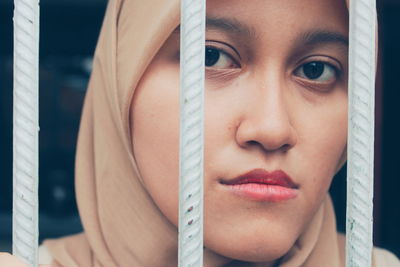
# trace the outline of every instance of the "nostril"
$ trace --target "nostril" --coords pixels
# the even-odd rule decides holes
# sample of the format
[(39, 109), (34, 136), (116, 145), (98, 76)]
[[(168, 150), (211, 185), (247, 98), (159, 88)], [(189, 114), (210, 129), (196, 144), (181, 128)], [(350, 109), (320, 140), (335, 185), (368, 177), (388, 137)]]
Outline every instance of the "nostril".
[(248, 146), (255, 146), (260, 144), (256, 141), (252, 140), (250, 141), (248, 141), (246, 142)]
[(267, 147), (263, 145), (259, 142), (252, 140), (251, 141), (247, 141), (246, 144), (249, 147), (262, 146), (264, 149), (269, 150), (279, 150), (283, 152), (287, 152), (292, 146), (292, 145), (285, 143), (287, 144), (283, 144), (280, 146), (279, 147), (277, 146), (273, 148), (272, 145), (269, 147)]
[(240, 123), (235, 135), (236, 141), (239, 146), (246, 149), (253, 149), (259, 147), (266, 151), (277, 151), (286, 152), (296, 144), (297, 139), (297, 135), (295, 130), (289, 122), (289, 120), (272, 121), (268, 123), (264, 120), (250, 117)]
[(282, 151), (285, 152), (286, 152), (290, 149), (291, 145), (287, 144), (286, 144), (282, 146)]

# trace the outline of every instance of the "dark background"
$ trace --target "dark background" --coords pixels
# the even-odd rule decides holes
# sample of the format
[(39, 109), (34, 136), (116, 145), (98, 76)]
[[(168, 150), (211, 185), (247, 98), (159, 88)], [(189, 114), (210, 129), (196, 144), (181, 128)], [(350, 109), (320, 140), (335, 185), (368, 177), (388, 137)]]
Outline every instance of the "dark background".
[[(106, 0), (41, 0), (40, 83), (40, 165), (39, 171), (40, 179), (40, 239), (56, 237), (78, 232), (82, 230), (77, 212), (74, 194), (73, 181), (75, 145), (83, 100), (91, 68), (91, 61), (106, 6)], [(378, 2), (380, 46), (380, 70), (378, 74), (376, 98), (375, 192), (374, 203), (374, 244), (390, 250), (400, 256), (400, 173), (398, 169), (400, 146), (399, 110), (400, 88), (398, 77), (400, 77), (400, 51), (399, 47), (400, 35), (400, 0), (386, 0)], [(13, 4), (11, 0), (0, 0), (0, 251), (10, 251), (12, 226), (11, 216), (12, 200), (12, 61), (13, 30), (12, 26)], [(339, 230), (345, 231), (346, 165), (334, 179), (331, 190), (335, 205)]]

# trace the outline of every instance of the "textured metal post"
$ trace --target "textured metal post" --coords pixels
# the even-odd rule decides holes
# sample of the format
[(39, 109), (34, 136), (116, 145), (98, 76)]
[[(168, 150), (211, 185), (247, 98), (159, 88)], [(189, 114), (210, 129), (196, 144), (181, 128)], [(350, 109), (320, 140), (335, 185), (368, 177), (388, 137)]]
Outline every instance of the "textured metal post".
[(38, 124), (38, 65), (39, 43), (39, 0), (14, 0), (14, 6), (14, 101), (13, 124), (13, 254), (18, 257), (30, 266), (37, 266), (38, 236), (38, 133), (39, 129)]
[(350, 39), (349, 62), (349, 100), (348, 133), (347, 202), (346, 241), (346, 267), (371, 267), (372, 240), (373, 220), (372, 212), (373, 208), (373, 180), (374, 158), (374, 111), (376, 56), (376, 5), (375, 0), (350, 0)]
[(203, 160), (204, 112), (204, 92), (205, 24), (205, 0), (181, 0), (181, 25), (180, 80), (180, 145), (179, 210), (179, 250), (178, 261), (180, 267), (187, 267), (192, 266), (203, 267)]

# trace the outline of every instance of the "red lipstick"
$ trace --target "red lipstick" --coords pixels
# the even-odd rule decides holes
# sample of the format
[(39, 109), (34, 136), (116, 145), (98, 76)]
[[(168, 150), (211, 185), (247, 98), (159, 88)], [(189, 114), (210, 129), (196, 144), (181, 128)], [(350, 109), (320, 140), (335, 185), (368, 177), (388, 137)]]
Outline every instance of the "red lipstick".
[(298, 187), (284, 171), (280, 170), (269, 172), (263, 169), (255, 169), (232, 179), (225, 180), (221, 180), (221, 184), (225, 185), (235, 194), (252, 200), (270, 202), (279, 202), (295, 198), (298, 194)]

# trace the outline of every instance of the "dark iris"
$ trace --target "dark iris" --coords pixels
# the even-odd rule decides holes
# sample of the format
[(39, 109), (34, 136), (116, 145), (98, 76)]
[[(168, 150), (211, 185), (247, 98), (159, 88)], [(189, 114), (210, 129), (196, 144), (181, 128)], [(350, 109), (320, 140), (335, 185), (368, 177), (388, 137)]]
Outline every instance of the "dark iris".
[(205, 66), (208, 67), (213, 66), (218, 61), (220, 57), (220, 53), (217, 49), (213, 48), (206, 48), (205, 51)]
[(304, 65), (303, 66), (303, 70), (304, 74), (307, 78), (312, 80), (315, 79), (319, 78), (323, 73), (324, 71), (324, 63), (318, 62), (311, 62)]

